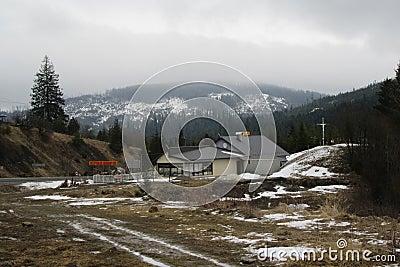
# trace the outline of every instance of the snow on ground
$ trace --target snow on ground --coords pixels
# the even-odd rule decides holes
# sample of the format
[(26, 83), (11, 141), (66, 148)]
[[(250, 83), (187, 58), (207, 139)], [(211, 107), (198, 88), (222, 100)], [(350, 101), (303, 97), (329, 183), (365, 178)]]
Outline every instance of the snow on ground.
[(80, 224), (72, 224), (71, 226), (81, 233), (84, 234), (93, 236), (104, 242), (107, 242), (114, 246), (118, 248), (126, 251), (131, 254), (132, 254), (140, 259), (144, 262), (154, 266), (157, 266), (168, 267), (168, 265), (166, 265), (152, 258), (145, 256), (140, 253), (136, 251), (132, 250), (126, 246), (118, 243), (101, 234), (89, 231), (83, 228), (82, 228)]
[(243, 173), (239, 175), (242, 179), (247, 180), (251, 180), (258, 179), (262, 178), (262, 176), (257, 174), (247, 173)]
[(300, 203), (298, 204), (289, 204), (288, 207), (290, 210), (297, 211), (302, 211), (310, 207), (310, 205), (304, 203)]
[[(217, 260), (201, 254), (197, 252), (193, 252), (186, 249), (177, 245), (171, 244), (143, 233), (126, 228), (110, 222), (109, 220), (101, 218), (88, 215), (81, 214), (80, 216), (84, 218), (88, 219), (94, 222), (104, 224), (112, 229), (117, 230), (131, 236), (134, 236), (140, 239), (158, 244), (164, 247), (176, 250), (184, 254), (202, 259), (207, 261), (215, 265), (225, 267), (229, 266), (229, 265), (222, 263)], [(72, 224), (73, 228), (74, 227), (78, 226), (79, 230), (83, 233), (95, 235), (100, 239), (111, 243), (109, 239), (106, 237), (97, 233), (91, 232), (84, 229), (78, 224)], [(114, 242), (116, 247), (120, 247), (122, 249), (127, 250), (127, 247), (123, 248), (119, 243)], [(164, 265), (152, 264), (153, 263), (147, 262), (155, 266), (166, 266)], [(140, 253), (139, 256), (146, 257)], [(131, 250), (127, 251), (131, 253)], [(132, 253), (138, 253), (137, 251)]]
[(338, 176), (338, 174), (330, 172), (326, 167), (318, 166), (314, 165), (316, 161), (320, 161), (326, 158), (331, 159), (333, 153), (339, 150), (341, 146), (319, 146), (314, 148), (300, 152), (290, 155), (287, 159), (288, 161), (286, 165), (278, 171), (269, 176), (270, 177), (294, 178), (305, 177), (328, 178)]
[(258, 222), (258, 219), (254, 218), (251, 218), (247, 219), (241, 216), (234, 216), (233, 219), (241, 221), (250, 222)]
[(345, 185), (328, 185), (326, 186), (317, 186), (308, 190), (309, 191), (313, 192), (326, 193), (336, 193), (338, 190), (347, 189), (349, 188)]
[(315, 219), (312, 219), (295, 221), (291, 221), (287, 222), (277, 223), (277, 225), (285, 226), (293, 228), (302, 229), (302, 230), (307, 229), (314, 229), (316, 224), (317, 225), (318, 225), (320, 220), (323, 220), (319, 218)]
[(81, 238), (77, 238), (76, 237), (72, 238), (72, 241), (79, 242), (85, 242), (85, 240)]
[(301, 192), (297, 191), (293, 192), (289, 191), (286, 191), (284, 186), (278, 185), (274, 187), (276, 189), (276, 193), (275, 191), (267, 191), (259, 193), (259, 194), (255, 199), (263, 197), (266, 197), (274, 199), (275, 198), (280, 198), (280, 196), (285, 195), (290, 195), (295, 198), (300, 197), (301, 197)]
[(118, 197), (102, 198), (74, 198), (66, 196), (56, 195), (34, 195), (36, 196), (31, 196), (25, 197), (26, 199), (37, 200), (50, 200), (61, 201), (61, 200), (65, 201), (68, 205), (73, 206), (83, 206), (96, 205), (109, 204), (118, 202), (123, 201), (129, 201), (136, 202), (144, 200), (140, 197), (134, 198), (122, 198)]
[(72, 199), (71, 197), (58, 195), (36, 195), (27, 197), (24, 198), (35, 200), (68, 200)]
[(194, 210), (198, 208), (190, 206), (183, 202), (171, 201), (167, 201), (160, 207), (164, 208), (173, 209), (185, 209)]
[(25, 187), (26, 189), (33, 190), (46, 189), (50, 188), (54, 189), (59, 187), (65, 181), (50, 181), (46, 182), (28, 182), (20, 184), (20, 187)]
[(272, 214), (268, 214), (263, 216), (263, 218), (264, 218), (271, 221), (278, 221), (288, 219), (299, 219), (304, 216), (296, 214), (295, 215), (291, 215), (284, 213), (274, 213)]
[(291, 219), (296, 219), (288, 221), (284, 222), (280, 222), (276, 225), (284, 226), (292, 228), (301, 229), (299, 230), (314, 229), (324, 227), (347, 227), (351, 225), (351, 223), (347, 222), (336, 222), (333, 218), (331, 221), (327, 222), (320, 222), (324, 219), (320, 218), (315, 218), (311, 219), (299, 220), (298, 219), (305, 216), (299, 215), (295, 216), (297, 215), (291, 216), (292, 215), (282, 216), (286, 214), (282, 214), (281, 216), (272, 216), (273, 215), (272, 213), (271, 217), (278, 221), (280, 220)]

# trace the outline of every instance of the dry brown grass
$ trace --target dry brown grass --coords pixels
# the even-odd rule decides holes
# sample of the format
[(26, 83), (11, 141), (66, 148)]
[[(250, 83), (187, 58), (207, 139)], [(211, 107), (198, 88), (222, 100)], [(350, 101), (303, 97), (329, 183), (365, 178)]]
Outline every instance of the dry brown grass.
[(322, 216), (325, 217), (333, 218), (341, 216), (348, 215), (347, 211), (348, 209), (346, 205), (345, 204), (345, 199), (343, 194), (337, 193), (339, 194), (330, 194), (326, 196), (325, 201), (319, 208), (319, 212), (320, 211)]

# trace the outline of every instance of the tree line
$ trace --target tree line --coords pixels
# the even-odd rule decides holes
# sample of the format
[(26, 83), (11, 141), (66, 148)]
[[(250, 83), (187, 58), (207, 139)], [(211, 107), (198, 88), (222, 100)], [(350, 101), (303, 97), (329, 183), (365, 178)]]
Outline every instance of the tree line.
[(400, 189), (400, 64), (395, 68), (395, 78), (388, 78), (381, 82), (372, 84), (363, 89), (344, 94), (340, 94), (336, 97), (328, 97), (315, 101), (309, 105), (274, 113), (279, 144), (290, 152), (296, 152), (321, 144), (321, 130), (316, 124), (320, 122), (321, 117), (325, 117), (328, 124), (326, 128), (326, 138), (327, 144), (336, 143), (347, 143), (347, 148), (344, 159), (355, 173), (359, 174), (361, 178), (359, 190), (359, 206), (353, 206), (354, 210), (368, 209), (376, 213), (397, 216), (400, 211), (400, 200), (397, 195)]

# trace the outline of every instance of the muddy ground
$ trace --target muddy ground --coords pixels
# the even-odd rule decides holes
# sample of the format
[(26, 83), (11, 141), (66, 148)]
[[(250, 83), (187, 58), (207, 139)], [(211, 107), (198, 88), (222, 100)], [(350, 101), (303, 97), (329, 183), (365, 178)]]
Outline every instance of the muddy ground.
[[(399, 263), (398, 235), (399, 223), (397, 219), (386, 217), (361, 217), (345, 212), (340, 201), (350, 189), (326, 191), (310, 190), (318, 184), (301, 184), (297, 181), (292, 183), (276, 180), (265, 182), (261, 189), (245, 199), (246, 184), (239, 185), (229, 194), (229, 198), (196, 208), (163, 204), (146, 196), (136, 184), (100, 185), (87, 185), (76, 188), (63, 189), (21, 190), (6, 185), (0, 188), (0, 266), (203, 266), (263, 266), (278, 265), (301, 266), (327, 265), (340, 266), (372, 266)], [(257, 258), (257, 251), (262, 247), (307, 248), (324, 249), (330, 247), (337, 248), (337, 241), (340, 237), (347, 241), (347, 249), (370, 250), (375, 255), (395, 255), (398, 259), (383, 262), (371, 261), (333, 261), (329, 259), (318, 261), (262, 261)], [(278, 185), (287, 192), (268, 197), (256, 198), (259, 193), (277, 190)], [(350, 186), (348, 181), (324, 181), (325, 185), (339, 184)]]

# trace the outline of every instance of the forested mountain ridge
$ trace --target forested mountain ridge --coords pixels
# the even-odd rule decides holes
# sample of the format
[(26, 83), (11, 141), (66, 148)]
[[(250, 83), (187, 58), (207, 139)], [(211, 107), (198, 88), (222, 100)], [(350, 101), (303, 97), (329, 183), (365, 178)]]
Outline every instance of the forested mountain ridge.
[[(67, 114), (71, 117), (77, 118), (81, 125), (87, 125), (92, 128), (95, 132), (104, 127), (108, 127), (117, 117), (121, 122), (127, 106), (133, 95), (139, 86), (136, 85), (123, 88), (113, 89), (109, 90), (102, 94), (92, 94), (69, 98), (65, 100), (66, 105), (65, 108)], [(265, 95), (266, 100), (273, 111), (286, 109), (311, 102), (314, 99), (324, 96), (323, 94), (317, 92), (297, 90), (266, 84), (259, 84), (260, 89)], [(178, 102), (183, 102), (183, 100), (205, 94), (211, 97), (220, 97), (213, 88), (208, 88), (204, 86), (196, 88), (191, 88), (191, 90), (172, 93), (169, 98), (159, 105), (160, 113), (172, 108)], [(151, 108), (150, 107), (141, 107), (143, 108)]]
[[(274, 115), (278, 138), (278, 142), (289, 151), (294, 152), (318, 145), (321, 145), (322, 139), (321, 127), (316, 124), (320, 124), (323, 116), (327, 124), (326, 129), (326, 136), (327, 144), (345, 142), (349, 139), (344, 135), (345, 127), (348, 131), (357, 124), (357, 118), (353, 119), (352, 114), (346, 114), (351, 110), (356, 113), (360, 110), (373, 110), (378, 103), (378, 93), (383, 82), (377, 82), (356, 90), (344, 93), (340, 93), (334, 96), (328, 96), (317, 99), (310, 103), (299, 106), (294, 108), (281, 111), (276, 111)], [(299, 140), (299, 134), (304, 140)]]

